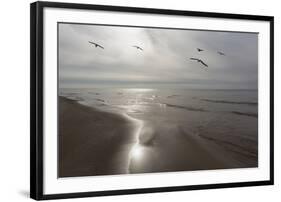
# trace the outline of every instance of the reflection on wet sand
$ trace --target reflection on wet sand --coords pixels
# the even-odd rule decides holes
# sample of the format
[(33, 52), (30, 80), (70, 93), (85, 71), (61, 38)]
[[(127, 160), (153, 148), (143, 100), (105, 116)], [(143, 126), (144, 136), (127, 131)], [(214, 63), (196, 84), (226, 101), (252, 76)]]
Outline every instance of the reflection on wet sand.
[(187, 132), (179, 126), (175, 125), (171, 127), (162, 127), (155, 130), (150, 127), (146, 128), (144, 125), (138, 135), (138, 140), (132, 148), (129, 158), (129, 173), (146, 173), (153, 172), (184, 171), (191, 170), (214, 169), (219, 169), (229, 167), (238, 167), (242, 165), (238, 162), (231, 158), (225, 159), (221, 152), (222, 152), (215, 144), (211, 144), (213, 148), (209, 148), (206, 142), (199, 137), (196, 137), (192, 134)]
[[(99, 91), (95, 89), (94, 93), (78, 93), (66, 93), (62, 94), (72, 100), (60, 97), (60, 158), (59, 173), (60, 177), (138, 173), (168, 172), (198, 170), (256, 167), (258, 162), (257, 139), (257, 105), (247, 105), (235, 104), (239, 101), (231, 101), (228, 93), (219, 91), (214, 93), (216, 97), (218, 93), (222, 93), (224, 97), (217, 100), (230, 100), (226, 102), (208, 102), (200, 100), (202, 92), (181, 91), (176, 94), (158, 90), (146, 89), (137, 89), (117, 90), (113, 92)], [(255, 99), (246, 99), (242, 102), (254, 102)], [(242, 94), (249, 96), (249, 92), (238, 92)], [(73, 99), (78, 97), (82, 99)], [(206, 96), (206, 92), (202, 93)]]

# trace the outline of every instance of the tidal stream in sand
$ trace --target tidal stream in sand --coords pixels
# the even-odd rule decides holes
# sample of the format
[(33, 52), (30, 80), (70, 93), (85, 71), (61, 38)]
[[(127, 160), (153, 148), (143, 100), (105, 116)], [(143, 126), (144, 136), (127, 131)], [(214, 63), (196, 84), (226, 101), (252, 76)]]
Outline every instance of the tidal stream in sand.
[[(96, 108), (103, 111), (120, 114), (126, 117), (136, 124), (136, 129), (134, 133), (135, 141), (128, 155), (128, 173), (156, 172), (167, 171), (193, 170), (223, 168), (252, 167), (257, 166), (258, 158), (258, 105), (257, 101), (258, 97), (256, 90), (194, 90), (180, 89), (176, 90), (160, 89), (119, 89), (60, 89), (60, 95), (79, 101), (79, 103)], [(206, 163), (200, 162), (196, 155), (200, 158), (205, 159)], [(213, 158), (208, 158), (206, 153), (213, 154)]]

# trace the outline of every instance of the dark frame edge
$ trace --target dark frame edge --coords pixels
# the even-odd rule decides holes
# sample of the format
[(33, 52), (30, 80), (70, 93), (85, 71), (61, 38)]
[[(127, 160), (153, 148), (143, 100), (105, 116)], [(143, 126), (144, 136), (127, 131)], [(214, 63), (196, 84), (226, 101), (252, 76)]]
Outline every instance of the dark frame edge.
[[(37, 200), (59, 199), (85, 197), (133, 194), (141, 194), (161, 192), (183, 191), (208, 189), (227, 188), (244, 187), (270, 185), (274, 185), (274, 16), (264, 16), (207, 12), (185, 11), (162, 9), (141, 8), (129, 7), (82, 4), (70, 3), (45, 2), (38, 1), (30, 4), (30, 198)], [(232, 18), (237, 19), (253, 20), (268, 21), (270, 24), (270, 176), (269, 180), (261, 181), (244, 182), (215, 184), (197, 185), (184, 186), (166, 187), (161, 187), (137, 189), (115, 190), (92, 192), (85, 192), (58, 194), (44, 194), (43, 191), (43, 7), (67, 8), (104, 10), (129, 12), (159, 14), (159, 12), (168, 15), (186, 15), (200, 17)]]
[(274, 185), (274, 17), (272, 16), (269, 21), (270, 25), (270, 79), (270, 103), (270, 181), (271, 185)]
[(175, 15), (184, 16), (188, 15), (196, 17), (202, 17), (225, 18), (229, 18), (240, 19), (251, 20), (270, 21), (273, 17), (273, 16), (242, 14), (229, 13), (207, 12), (198, 11), (182, 10), (162, 9), (154, 8), (136, 7), (118, 6), (106, 5), (78, 3), (68, 3), (58, 2), (40, 1), (36, 1), (41, 4), (42, 7), (60, 8), (77, 9), (91, 10), (112, 11), (117, 11), (137, 13), (158, 14), (171, 15)]
[(30, 3), (30, 198), (37, 200), (43, 199), (43, 93), (42, 89), (43, 85), (43, 73), (42, 69), (43, 59), (43, 21), (42, 16), (43, 10), (38, 2)]

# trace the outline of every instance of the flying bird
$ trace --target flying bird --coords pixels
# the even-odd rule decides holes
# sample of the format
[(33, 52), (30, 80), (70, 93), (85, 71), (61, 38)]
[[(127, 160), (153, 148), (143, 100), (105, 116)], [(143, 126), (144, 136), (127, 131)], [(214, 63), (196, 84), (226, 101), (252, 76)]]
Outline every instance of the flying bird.
[(217, 51), (218, 54), (221, 55), (225, 56), (225, 54), (223, 52)]
[(96, 48), (99, 48), (97, 47), (104, 49), (104, 47), (96, 43), (89, 41), (88, 40), (89, 43), (95, 45)]
[(206, 67), (207, 67), (209, 66), (200, 59), (196, 58), (190, 58), (190, 60), (197, 60), (195, 61), (199, 62)]
[(199, 52), (204, 51), (203, 49), (197, 48), (198, 53)]
[(131, 46), (142, 51), (144, 50), (140, 47), (135, 45), (133, 46)]

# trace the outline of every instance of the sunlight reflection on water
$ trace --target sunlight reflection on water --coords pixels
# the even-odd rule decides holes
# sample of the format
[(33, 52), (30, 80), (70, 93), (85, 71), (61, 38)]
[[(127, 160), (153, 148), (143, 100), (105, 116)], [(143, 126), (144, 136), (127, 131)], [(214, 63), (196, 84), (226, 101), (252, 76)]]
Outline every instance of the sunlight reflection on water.
[(154, 89), (146, 88), (127, 88), (129, 89), (124, 89), (124, 91), (130, 92), (134, 92), (138, 93), (143, 92), (149, 92), (154, 91)]

